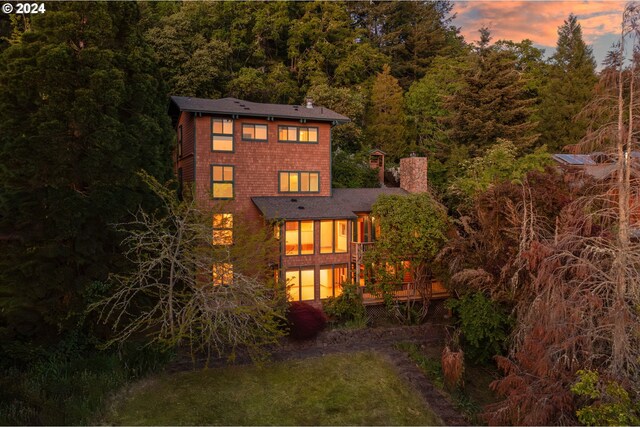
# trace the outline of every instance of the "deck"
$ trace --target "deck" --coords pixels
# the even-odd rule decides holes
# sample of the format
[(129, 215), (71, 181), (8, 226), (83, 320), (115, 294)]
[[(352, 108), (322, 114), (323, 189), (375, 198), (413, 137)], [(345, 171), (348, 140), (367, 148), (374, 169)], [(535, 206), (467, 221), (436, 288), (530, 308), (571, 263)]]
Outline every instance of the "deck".
[[(398, 289), (393, 292), (393, 299), (400, 302), (421, 300), (425, 298), (436, 300), (445, 299), (449, 297), (450, 295), (448, 291), (440, 281), (432, 281), (431, 286), (431, 290), (425, 290), (421, 291), (412, 286), (408, 283), (404, 283), (398, 287)], [(359, 287), (362, 296), (364, 305), (372, 305), (381, 304), (385, 301), (381, 298), (365, 291), (365, 287)]]

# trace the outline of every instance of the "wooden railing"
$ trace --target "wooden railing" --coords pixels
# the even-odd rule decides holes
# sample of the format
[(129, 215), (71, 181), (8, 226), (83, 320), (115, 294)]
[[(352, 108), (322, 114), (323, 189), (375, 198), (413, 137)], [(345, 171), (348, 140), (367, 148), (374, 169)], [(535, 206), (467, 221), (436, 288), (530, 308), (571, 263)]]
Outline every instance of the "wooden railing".
[[(449, 297), (449, 292), (440, 281), (433, 280), (430, 285), (416, 286), (414, 283), (408, 282), (401, 283), (396, 286), (389, 292), (395, 301), (409, 301), (427, 299), (444, 299)], [(375, 304), (383, 302), (382, 296), (377, 294), (373, 294), (367, 291), (365, 286), (360, 286), (358, 291), (362, 294), (364, 304)]]
[(362, 264), (364, 254), (371, 248), (372, 248), (375, 242), (351, 242), (351, 247), (352, 261), (358, 264)]

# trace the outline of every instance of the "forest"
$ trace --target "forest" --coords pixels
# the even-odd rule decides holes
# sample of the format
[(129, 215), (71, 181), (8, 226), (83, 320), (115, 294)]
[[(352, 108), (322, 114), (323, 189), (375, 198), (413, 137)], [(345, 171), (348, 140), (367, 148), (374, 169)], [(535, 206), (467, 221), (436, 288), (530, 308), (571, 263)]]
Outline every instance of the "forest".
[[(110, 291), (106, 278), (132, 269), (122, 247), (123, 235), (113, 224), (121, 223), (140, 207), (157, 210), (163, 202), (139, 171), (164, 184), (173, 177), (172, 154), (177, 140), (167, 112), (169, 95), (209, 98), (232, 97), (257, 102), (301, 104), (308, 98), (352, 119), (333, 130), (333, 187), (376, 187), (376, 174), (368, 166), (368, 151), (381, 148), (387, 155), (387, 172), (391, 177), (400, 159), (412, 154), (429, 157), (429, 180), (432, 197), (445, 209), (451, 228), (428, 262), (457, 298), (450, 304), (458, 322), (465, 357), (499, 367), (502, 376), (491, 385), (501, 400), (483, 409), (484, 423), (521, 425), (619, 425), (640, 423), (640, 244), (637, 231), (638, 169), (635, 146), (638, 133), (638, 43), (640, 10), (631, 3), (621, 18), (621, 37), (599, 69), (576, 16), (570, 14), (559, 28), (556, 50), (548, 56), (530, 40), (494, 40), (490, 28), (479, 28), (477, 40), (465, 40), (453, 23), (456, 4), (448, 0), (399, 2), (177, 2), (50, 2), (42, 15), (0, 15), (0, 370), (0, 424), (88, 423), (86, 413), (62, 414), (55, 397), (75, 402), (62, 388), (78, 388), (70, 373), (84, 369), (89, 383), (106, 391), (159, 368), (168, 353), (133, 340), (122, 347), (103, 349), (113, 333), (88, 308)], [(610, 179), (569, 179), (553, 166), (552, 153), (608, 153), (612, 166)], [(97, 393), (74, 405), (89, 413), (100, 399)], [(67, 379), (64, 387), (51, 385), (57, 374)], [(39, 375), (36, 387), (27, 379)]]

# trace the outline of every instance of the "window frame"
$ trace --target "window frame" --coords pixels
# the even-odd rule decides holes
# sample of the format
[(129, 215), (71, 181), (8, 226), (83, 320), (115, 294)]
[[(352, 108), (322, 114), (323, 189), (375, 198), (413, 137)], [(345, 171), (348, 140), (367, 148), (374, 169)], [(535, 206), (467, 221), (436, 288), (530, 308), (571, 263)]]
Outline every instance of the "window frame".
[[(233, 237), (233, 225), (234, 217), (233, 213), (227, 212), (214, 212), (212, 216), (212, 245), (217, 246), (229, 246), (233, 245), (234, 241)], [(216, 243), (216, 239), (215, 237), (216, 231), (223, 232), (223, 236), (225, 231), (230, 233), (230, 243)], [(216, 227), (216, 216), (219, 215), (223, 217), (219, 222), (221, 226)], [(225, 216), (229, 216), (230, 220), (225, 219)], [(228, 225), (227, 221), (230, 223)], [(224, 239), (222, 236), (221, 239)]]
[[(293, 272), (297, 272), (297, 277), (298, 281), (297, 285), (298, 289), (298, 298), (292, 301), (315, 301), (317, 296), (316, 281), (316, 270), (314, 265), (309, 265), (305, 266), (297, 266), (289, 268), (284, 269), (285, 284), (289, 285), (286, 278), (288, 273)], [(302, 299), (302, 286), (301, 282), (302, 278), (302, 271), (309, 271), (313, 272), (313, 299)], [(287, 288), (287, 298), (291, 295)]]
[[(307, 256), (316, 254), (315, 229), (315, 220), (286, 220), (283, 225), (284, 231), (284, 237), (283, 241), (284, 247), (284, 256)], [(287, 241), (287, 223), (298, 223), (297, 234), (297, 253), (287, 253), (287, 247), (286, 249)], [(302, 253), (302, 227), (301, 223), (305, 222), (311, 223), (312, 227), (312, 244), (313, 248), (311, 253)]]
[[(235, 125), (235, 121), (233, 118), (215, 117), (211, 117), (210, 125), (211, 139), (211, 143), (210, 147), (212, 152), (229, 153), (235, 153), (235, 131), (234, 133)], [(231, 150), (220, 150), (214, 148), (214, 140), (216, 136), (231, 137)], [(223, 133), (218, 133), (214, 132), (214, 121), (231, 121), (231, 133), (227, 134)]]
[[(241, 123), (241, 140), (245, 142), (257, 142), (262, 143), (260, 142), (267, 143), (268, 141), (268, 132), (269, 128), (268, 124), (260, 123), (251, 123), (247, 122), (245, 123)], [(266, 138), (265, 139), (251, 138), (245, 138), (244, 133), (244, 127), (246, 126), (253, 126), (254, 130), (254, 135), (255, 133), (255, 127), (258, 126), (264, 126), (265, 128), (266, 134)]]
[[(234, 267), (232, 263), (228, 262), (218, 262), (212, 264), (212, 287), (223, 286), (228, 286), (233, 285), (234, 273)], [(220, 279), (218, 283), (216, 283), (216, 266), (219, 266), (220, 269), (223, 270), (221, 274), (219, 272), (219, 276)], [(227, 274), (231, 274), (231, 279), (229, 283), (226, 283), (225, 278), (228, 278)]]
[[(235, 198), (235, 166), (228, 164), (211, 164), (210, 171), (210, 195), (213, 200), (230, 200)], [(231, 183), (231, 190), (232, 194), (231, 197), (215, 197), (213, 191), (215, 183)], [(214, 180), (214, 167), (231, 167), (232, 177), (231, 181), (224, 180), (224, 168), (223, 171), (223, 180), (219, 181)]]
[[(277, 134), (279, 143), (307, 144), (319, 144), (320, 134), (318, 126), (308, 126), (286, 125), (278, 125), (278, 132)], [(316, 129), (316, 141), (300, 141), (300, 129)], [(296, 128), (296, 140), (292, 139), (282, 140), (280, 137), (280, 130), (283, 128)]]
[[(278, 192), (281, 193), (291, 194), (292, 193), (298, 193), (311, 194), (320, 193), (321, 189), (320, 171), (299, 171), (283, 170), (278, 172)], [(309, 187), (311, 182), (310, 179), (311, 174), (317, 174), (318, 189), (315, 191), (302, 191), (302, 185), (301, 174), (309, 174)], [(290, 174), (297, 174), (298, 184), (298, 191), (283, 190), (282, 185), (281, 174), (285, 173), (289, 175), (287, 181), (290, 187)]]
[(324, 300), (330, 297), (336, 297), (336, 292), (335, 294), (337, 284), (335, 270), (338, 268), (345, 268), (345, 280), (339, 285), (341, 286), (345, 283), (349, 282), (350, 278), (350, 269), (348, 263), (337, 263), (333, 264), (323, 264), (319, 266), (319, 280), (321, 276), (321, 271), (324, 269), (328, 269), (331, 271), (332, 279), (331, 277), (332, 295), (323, 299), (322, 294), (322, 285), (318, 279), (318, 296), (320, 300)]
[[(349, 252), (349, 219), (339, 219), (324, 219), (320, 220), (320, 245), (319, 243), (320, 250), (320, 254), (344, 254)], [(346, 249), (343, 251), (336, 251), (337, 223), (339, 221), (344, 221), (346, 225), (346, 231), (345, 235), (346, 245)], [(322, 252), (322, 225), (323, 221), (324, 223), (331, 222), (331, 252)]]

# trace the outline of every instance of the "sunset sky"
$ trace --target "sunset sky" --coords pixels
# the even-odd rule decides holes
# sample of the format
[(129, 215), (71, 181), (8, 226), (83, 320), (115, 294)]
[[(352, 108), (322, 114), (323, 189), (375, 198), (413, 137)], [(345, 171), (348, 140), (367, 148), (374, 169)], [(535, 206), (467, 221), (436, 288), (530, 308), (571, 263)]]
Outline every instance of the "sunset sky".
[(484, 26), (490, 27), (494, 42), (500, 39), (508, 39), (518, 42), (527, 38), (533, 41), (537, 47), (544, 48), (548, 56), (554, 52), (557, 39), (557, 29), (572, 11), (577, 16), (582, 28), (585, 41), (593, 47), (594, 55), (599, 66), (619, 33), (621, 15), (626, 2), (617, 1), (455, 1), (453, 11), (457, 16), (453, 23), (461, 29), (466, 41), (477, 41), (479, 27)]

